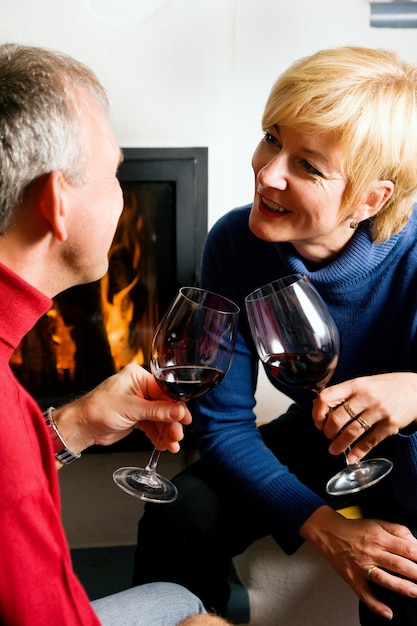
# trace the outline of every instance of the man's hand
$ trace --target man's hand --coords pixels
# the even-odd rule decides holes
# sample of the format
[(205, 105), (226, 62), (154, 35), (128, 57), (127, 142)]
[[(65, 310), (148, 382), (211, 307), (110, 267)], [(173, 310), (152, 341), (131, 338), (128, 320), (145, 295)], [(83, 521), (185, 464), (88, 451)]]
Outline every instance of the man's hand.
[(184, 403), (174, 402), (165, 396), (150, 373), (137, 365), (131, 364), (116, 374), (107, 379), (86, 395), (57, 410), (53, 416), (63, 438), (71, 450), (79, 452), (94, 444), (109, 445), (118, 441), (132, 432), (134, 428), (138, 428), (144, 432), (157, 448), (176, 452), (180, 449), (179, 442), (183, 437), (183, 426), (192, 423), (191, 415)]

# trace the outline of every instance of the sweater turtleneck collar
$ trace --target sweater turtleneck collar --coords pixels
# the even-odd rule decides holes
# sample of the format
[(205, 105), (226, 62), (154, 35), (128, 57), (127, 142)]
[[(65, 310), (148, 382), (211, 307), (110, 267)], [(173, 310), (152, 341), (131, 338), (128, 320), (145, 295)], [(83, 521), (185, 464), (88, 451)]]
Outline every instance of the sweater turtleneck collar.
[(22, 339), (36, 323), (52, 306), (52, 300), (36, 289), (11, 270), (0, 263), (0, 283), (1, 287), (0, 312), (0, 337), (7, 342), (12, 350), (16, 349)]
[(333, 290), (345, 289), (347, 284), (352, 285), (362, 281), (365, 276), (369, 276), (380, 263), (384, 262), (388, 255), (392, 254), (398, 242), (407, 236), (411, 232), (415, 232), (414, 224), (417, 220), (417, 211), (415, 210), (407, 224), (400, 233), (396, 234), (387, 241), (382, 243), (376, 243), (372, 241), (369, 222), (367, 221), (361, 223), (348, 244), (341, 254), (325, 266), (314, 269), (306, 264), (304, 259), (297, 254), (292, 244), (277, 244), (286, 262), (294, 272), (306, 275), (309, 279), (313, 279), (315, 284), (325, 287), (331, 285)]

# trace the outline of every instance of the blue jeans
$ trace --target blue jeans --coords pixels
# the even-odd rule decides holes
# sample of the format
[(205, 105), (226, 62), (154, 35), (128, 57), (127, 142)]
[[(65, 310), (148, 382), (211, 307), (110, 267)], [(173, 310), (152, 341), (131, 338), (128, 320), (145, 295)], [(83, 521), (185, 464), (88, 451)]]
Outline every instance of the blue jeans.
[(200, 600), (194, 595), (183, 587), (172, 583), (151, 583), (131, 588), (121, 592), (93, 601), (92, 605), (103, 626), (156, 626), (174, 626), (180, 621), (191, 615), (206, 612)]

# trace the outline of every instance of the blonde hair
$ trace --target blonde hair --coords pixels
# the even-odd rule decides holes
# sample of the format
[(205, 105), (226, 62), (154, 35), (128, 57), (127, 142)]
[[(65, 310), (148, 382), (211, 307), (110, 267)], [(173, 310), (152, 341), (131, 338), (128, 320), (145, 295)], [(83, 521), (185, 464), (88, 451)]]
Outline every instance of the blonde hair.
[(360, 199), (374, 180), (391, 180), (394, 184), (394, 193), (372, 220), (372, 234), (374, 241), (384, 241), (400, 231), (405, 225), (411, 215), (414, 195), (417, 189), (417, 66), (402, 62), (395, 52), (357, 47), (342, 47), (334, 49), (323, 50), (296, 62), (280, 76), (273, 86), (264, 110), (262, 125), (265, 130), (275, 125), (290, 127), (304, 133), (331, 132), (336, 135), (342, 154), (342, 172), (347, 182), (344, 200), (344, 210), (347, 216), (350, 207)]

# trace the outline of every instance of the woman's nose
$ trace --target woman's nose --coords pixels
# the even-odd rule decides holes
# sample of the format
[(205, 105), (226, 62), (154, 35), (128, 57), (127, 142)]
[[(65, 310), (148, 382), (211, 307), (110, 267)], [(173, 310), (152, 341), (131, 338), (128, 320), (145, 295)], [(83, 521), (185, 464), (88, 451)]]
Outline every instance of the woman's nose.
[(288, 182), (288, 172), (284, 156), (280, 154), (276, 156), (258, 170), (258, 182), (264, 187), (273, 187), (281, 190), (286, 189)]

